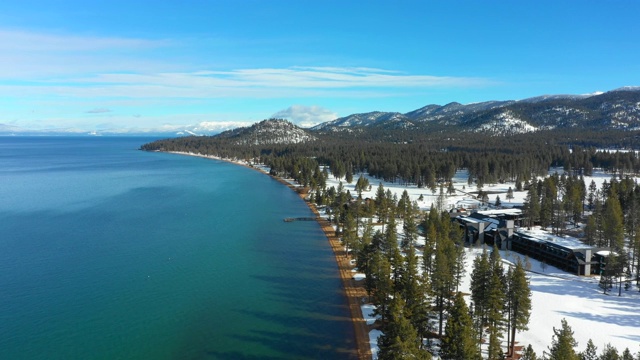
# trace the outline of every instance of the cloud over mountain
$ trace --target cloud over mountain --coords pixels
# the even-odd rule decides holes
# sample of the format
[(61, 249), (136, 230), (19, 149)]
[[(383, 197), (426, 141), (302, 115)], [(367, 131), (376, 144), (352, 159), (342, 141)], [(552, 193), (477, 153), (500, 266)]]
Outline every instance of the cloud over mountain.
[(336, 119), (338, 115), (330, 110), (316, 105), (309, 106), (303, 105), (293, 105), (286, 109), (281, 110), (272, 115), (272, 118), (282, 118), (287, 119), (296, 124), (302, 127), (310, 127), (318, 124)]

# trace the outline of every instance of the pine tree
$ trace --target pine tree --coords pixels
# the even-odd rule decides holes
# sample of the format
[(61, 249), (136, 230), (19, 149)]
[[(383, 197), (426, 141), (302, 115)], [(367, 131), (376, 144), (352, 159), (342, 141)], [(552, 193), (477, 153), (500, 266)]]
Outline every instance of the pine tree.
[(537, 354), (535, 352), (530, 344), (523, 350), (523, 351), (520, 357), (520, 360), (538, 360)]
[(353, 170), (351, 164), (348, 164), (346, 170), (345, 175), (345, 179), (348, 184), (351, 184), (353, 181)]
[(551, 226), (554, 222), (554, 212), (555, 204), (557, 200), (557, 193), (558, 195), (556, 184), (552, 177), (544, 178), (543, 185), (543, 190), (540, 195), (541, 195), (540, 206), (540, 218), (541, 226), (546, 227)]
[(446, 204), (447, 204), (445, 196), (443, 187), (441, 186), (439, 191), (440, 191), (435, 204), (435, 208), (438, 214), (439, 214), (446, 210)]
[(596, 347), (591, 339), (589, 339), (587, 343), (587, 345), (585, 351), (579, 354), (580, 358), (580, 360), (598, 360), (597, 349), (597, 347)]
[(383, 360), (412, 359), (431, 359), (431, 355), (426, 351), (421, 349), (421, 341), (412, 325), (405, 317), (403, 311), (404, 303), (401, 298), (397, 297), (392, 300), (386, 317), (388, 321), (382, 328), (383, 333), (378, 339), (379, 352), (378, 353), (378, 359)]
[(388, 208), (387, 200), (385, 191), (382, 184), (380, 182), (376, 192), (375, 199), (375, 204), (378, 217), (378, 221), (384, 225), (386, 223)]
[(511, 202), (511, 201), (514, 197), (513, 191), (511, 187), (510, 185), (507, 191), (506, 197), (509, 202)]
[(369, 186), (369, 182), (367, 178), (366, 178), (362, 175), (360, 175), (355, 185), (355, 189), (358, 194), (359, 198), (360, 197), (362, 196), (362, 192), (366, 190)]
[(618, 354), (618, 350), (610, 344), (609, 343), (604, 346), (604, 347), (602, 352), (599, 358), (599, 360), (620, 360), (620, 355)]
[(552, 344), (548, 348), (549, 351), (547, 360), (580, 360), (579, 356), (575, 352), (574, 348), (578, 345), (573, 336), (573, 331), (565, 319), (561, 319), (561, 329), (552, 328), (554, 333), (552, 340)]
[(393, 249), (397, 249), (398, 245), (397, 225), (395, 217), (393, 213), (390, 213), (388, 225), (384, 233), (385, 237), (385, 241), (383, 247), (383, 251), (390, 256)]
[(484, 327), (487, 323), (488, 313), (488, 305), (489, 289), (491, 277), (491, 267), (486, 249), (482, 254), (474, 259), (471, 277), (471, 297), (474, 307), (474, 314), (476, 326), (476, 332), (478, 336), (478, 344), (481, 341)]
[(444, 238), (437, 243), (436, 248), (434, 262), (434, 270), (431, 279), (432, 290), (436, 301), (436, 309), (439, 313), (439, 336), (442, 336), (444, 315), (446, 304), (451, 295), (452, 287), (454, 280), (454, 276), (451, 263), (452, 259), (449, 254), (451, 254), (450, 248), (454, 247), (453, 243), (448, 238)]
[(528, 330), (528, 326), (531, 310), (531, 291), (524, 267), (519, 259), (508, 279), (509, 289), (507, 295), (507, 299), (511, 334), (510, 339), (510, 349), (509, 354), (513, 356), (515, 347), (515, 339), (516, 331), (521, 331)]
[(423, 224), (425, 231), (425, 246), (423, 256), (423, 264), (425, 273), (430, 277), (433, 272), (433, 259), (437, 242), (438, 234), (438, 228), (439, 218), (437, 213), (433, 205), (432, 205), (427, 215)]
[(621, 206), (617, 196), (614, 191), (607, 199), (605, 202), (605, 207), (603, 215), (602, 224), (604, 236), (607, 246), (617, 250), (615, 251), (622, 250), (624, 246), (624, 238), (623, 215)]
[(472, 360), (481, 358), (477, 345), (477, 340), (474, 332), (472, 319), (465, 301), (461, 293), (457, 293), (454, 300), (445, 329), (445, 334), (442, 343), (442, 350), (441, 355), (443, 359), (467, 359)]
[(357, 226), (356, 221), (351, 211), (348, 211), (345, 218), (342, 235), (342, 241), (347, 250), (347, 254), (355, 249), (356, 249), (358, 240), (357, 231)]
[(397, 206), (398, 208), (398, 214), (401, 218), (406, 220), (407, 216), (408, 217), (412, 210), (412, 206), (410, 198), (406, 189), (405, 189), (402, 194), (399, 201)]
[(500, 256), (496, 246), (495, 245), (490, 257), (491, 267), (491, 273), (487, 301), (488, 312), (487, 310), (487, 320), (489, 340), (488, 360), (497, 360), (503, 357), (500, 341), (502, 337), (502, 332), (504, 324), (504, 318), (503, 311), (505, 300), (505, 280), (504, 273)]
[(453, 254), (455, 258), (452, 263), (452, 270), (454, 275), (454, 279), (455, 291), (457, 291), (464, 277), (466, 270), (466, 257), (465, 248), (463, 242), (463, 233), (461, 228), (457, 226), (452, 226), (450, 232), (450, 238), (454, 243)]
[(529, 227), (533, 226), (540, 216), (540, 207), (539, 198), (537, 190), (537, 186), (534, 182), (530, 187), (526, 198), (524, 202), (524, 214), (528, 221)]
[(415, 248), (410, 245), (404, 258), (405, 262), (401, 276), (402, 285), (401, 290), (401, 295), (405, 302), (405, 316), (409, 319), (421, 338), (427, 336), (428, 330), (428, 313), (430, 309), (430, 303), (427, 294), (427, 279), (420, 275), (418, 268), (418, 259), (415, 253)]
[(592, 210), (594, 209), (595, 201), (597, 197), (596, 193), (597, 189), (597, 185), (593, 179), (589, 185), (587, 198), (589, 209)]
[(413, 211), (410, 211), (410, 213), (404, 220), (403, 224), (404, 238), (402, 242), (402, 247), (405, 248), (416, 240), (418, 236), (418, 227), (416, 223), (416, 220), (414, 216)]
[(588, 215), (587, 221), (584, 232), (585, 236), (585, 241), (587, 245), (591, 245), (591, 246), (595, 245), (597, 238), (598, 229), (597, 228), (596, 218), (592, 215)]
[(384, 323), (388, 320), (385, 318), (390, 299), (393, 292), (393, 283), (391, 279), (391, 266), (385, 255), (379, 250), (374, 250), (366, 273), (365, 286), (368, 293), (371, 298), (374, 305), (376, 305), (376, 314), (381, 315), (381, 322)]
[(361, 238), (359, 236), (358, 245), (356, 251), (356, 265), (361, 272), (366, 272), (367, 265), (370, 260), (370, 254), (371, 244), (373, 237), (374, 233), (371, 218), (365, 223)]

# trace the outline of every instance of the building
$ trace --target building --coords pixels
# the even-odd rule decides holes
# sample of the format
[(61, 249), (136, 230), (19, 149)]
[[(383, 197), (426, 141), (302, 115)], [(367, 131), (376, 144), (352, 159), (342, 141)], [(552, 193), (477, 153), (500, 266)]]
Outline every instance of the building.
[(495, 245), (502, 250), (511, 250), (574, 274), (581, 275), (599, 274), (601, 267), (605, 261), (604, 257), (599, 254), (608, 249), (597, 248), (587, 245), (575, 238), (567, 236), (556, 236), (539, 228), (527, 229), (520, 227), (524, 218), (521, 209), (501, 209), (495, 210), (478, 211), (467, 216), (463, 215), (454, 218), (464, 229), (465, 242), (471, 244), (486, 244), (491, 246)]
[(520, 229), (514, 233), (513, 237), (509, 241), (508, 248), (512, 250), (558, 268), (577, 275), (584, 275), (599, 274), (604, 257), (598, 254), (602, 254), (603, 249), (594, 247), (587, 245), (575, 238), (567, 236), (556, 236), (538, 228), (534, 228), (530, 230)]

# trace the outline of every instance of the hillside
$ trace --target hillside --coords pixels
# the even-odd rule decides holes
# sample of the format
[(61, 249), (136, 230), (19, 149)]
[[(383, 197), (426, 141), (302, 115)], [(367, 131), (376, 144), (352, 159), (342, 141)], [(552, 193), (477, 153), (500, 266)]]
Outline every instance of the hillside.
[(464, 105), (454, 102), (442, 106), (433, 104), (403, 114), (396, 112), (373, 112), (349, 115), (311, 128), (310, 132), (340, 132), (346, 129), (412, 129), (424, 132), (463, 132), (482, 133), (494, 136), (503, 136), (557, 129), (602, 130), (640, 130), (640, 91), (636, 88), (623, 88), (596, 95), (555, 95), (543, 96), (517, 101), (491, 101)]

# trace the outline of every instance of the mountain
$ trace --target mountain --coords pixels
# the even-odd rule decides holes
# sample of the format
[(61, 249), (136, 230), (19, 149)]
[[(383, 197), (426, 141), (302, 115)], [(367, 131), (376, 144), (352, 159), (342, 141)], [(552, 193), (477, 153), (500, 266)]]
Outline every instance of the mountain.
[(308, 142), (318, 139), (311, 134), (286, 120), (280, 119), (270, 119), (262, 121), (251, 126), (238, 128), (226, 131), (213, 137), (231, 139), (237, 145), (254, 145), (277, 144), (292, 144)]
[(413, 127), (415, 126), (406, 115), (395, 112), (382, 112), (377, 111), (361, 114), (355, 114), (320, 124), (311, 128), (312, 131), (341, 131), (346, 128), (363, 127), (370, 127), (381, 126), (384, 128), (388, 128), (399, 129)]
[(490, 101), (465, 105), (455, 102), (444, 105), (429, 105), (403, 114), (396, 112), (374, 112), (351, 115), (318, 125), (310, 129), (313, 132), (325, 133), (336, 132), (352, 132), (356, 130), (379, 129), (387, 130), (394, 129), (407, 129), (438, 132), (457, 131), (482, 133), (494, 136), (503, 136), (556, 129), (613, 130), (640, 130), (640, 87), (625, 87), (604, 93), (597, 93), (585, 95), (547, 95), (516, 101)]

